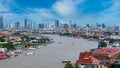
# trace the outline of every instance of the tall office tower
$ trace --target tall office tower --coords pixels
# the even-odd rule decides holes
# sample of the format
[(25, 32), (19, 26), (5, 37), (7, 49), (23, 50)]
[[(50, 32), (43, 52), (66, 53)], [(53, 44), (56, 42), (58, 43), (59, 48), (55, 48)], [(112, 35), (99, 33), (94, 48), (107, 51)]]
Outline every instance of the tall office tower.
[(7, 27), (5, 28), (11, 29), (12, 28), (12, 24), (11, 23), (7, 23)]
[(63, 28), (63, 24), (61, 22), (60, 24), (60, 28)]
[(4, 16), (0, 16), (0, 29), (3, 29), (4, 28), (3, 17)]
[(86, 28), (87, 26), (89, 29), (90, 25), (91, 24), (86, 24)]
[(15, 24), (15, 28), (18, 29), (20, 28), (20, 22), (16, 22)]
[(27, 19), (25, 19), (24, 22), (24, 28), (27, 29)]
[(70, 21), (69, 28), (72, 28), (72, 21)]
[(45, 23), (44, 25), (45, 29), (49, 29), (49, 23)]
[(75, 29), (77, 28), (77, 24), (75, 22), (73, 25), (74, 30)]
[(39, 29), (44, 29), (44, 24), (42, 23), (39, 24)]
[(102, 27), (102, 28), (106, 28), (106, 26), (103, 22)]
[(64, 29), (68, 29), (69, 25), (68, 24), (64, 24)]
[(101, 24), (97, 23), (96, 24), (97, 27), (101, 27)]
[(35, 25), (32, 21), (29, 25), (29, 29), (34, 29), (35, 27)]
[(56, 20), (55, 23), (55, 27), (57, 30), (60, 26), (59, 20)]

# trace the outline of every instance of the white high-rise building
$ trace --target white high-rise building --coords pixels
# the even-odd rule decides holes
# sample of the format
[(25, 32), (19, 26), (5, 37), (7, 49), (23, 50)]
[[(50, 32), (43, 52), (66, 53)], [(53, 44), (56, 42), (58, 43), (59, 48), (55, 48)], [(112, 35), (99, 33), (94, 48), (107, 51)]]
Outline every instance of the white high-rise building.
[(35, 25), (32, 21), (29, 25), (29, 29), (35, 29)]
[(13, 26), (12, 23), (7, 23), (6, 28), (10, 29), (14, 27)]

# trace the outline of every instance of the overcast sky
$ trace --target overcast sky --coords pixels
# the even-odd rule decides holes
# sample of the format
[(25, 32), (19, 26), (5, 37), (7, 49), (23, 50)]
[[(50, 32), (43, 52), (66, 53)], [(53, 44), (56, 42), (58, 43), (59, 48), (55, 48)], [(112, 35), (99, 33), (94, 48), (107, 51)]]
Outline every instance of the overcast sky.
[(32, 21), (36, 23), (46, 22), (49, 23), (54, 23), (54, 20), (58, 19), (63, 23), (67, 23), (71, 20), (73, 23), (75, 22), (79, 24), (80, 25), (85, 25), (87, 23), (94, 24), (98, 22), (98, 23), (102, 23), (109, 24), (114, 25), (112, 24), (120, 25), (120, 0), (0, 0), (0, 16), (1, 14), (4, 18), (4, 22), (7, 23), (13, 23), (19, 21), (22, 23), (26, 17), (29, 21)]

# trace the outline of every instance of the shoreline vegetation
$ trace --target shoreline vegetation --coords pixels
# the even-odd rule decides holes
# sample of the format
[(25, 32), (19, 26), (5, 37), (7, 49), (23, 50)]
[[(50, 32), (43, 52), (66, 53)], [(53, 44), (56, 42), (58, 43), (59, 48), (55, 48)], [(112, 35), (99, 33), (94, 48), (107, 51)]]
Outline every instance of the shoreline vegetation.
[(45, 44), (49, 44), (51, 40), (47, 37), (43, 37), (43, 36), (38, 39), (34, 37), (31, 37), (24, 35), (23, 36), (19, 38), (22, 39), (18, 41), (18, 40), (13, 39), (6, 41), (5, 40), (6, 37), (0, 37), (0, 42), (1, 48), (7, 48), (9, 50), (15, 50), (16, 48), (16, 46), (21, 46), (21, 48), (24, 48), (35, 47), (39, 45), (44, 45), (45, 47)]
[(23, 36), (19, 36), (19, 39), (21, 40), (11, 39), (9, 38), (11, 37), (5, 37), (7, 36), (0, 37), (0, 47), (3, 51), (4, 55), (5, 56), (7, 57), (1, 57), (0, 59), (12, 58), (17, 56), (23, 52), (24, 51), (38, 49), (42, 47), (43, 46), (47, 46), (45, 45), (53, 43), (52, 39), (49, 39), (49, 37), (42, 36), (40, 35), (41, 36), (36, 36), (22, 35)]

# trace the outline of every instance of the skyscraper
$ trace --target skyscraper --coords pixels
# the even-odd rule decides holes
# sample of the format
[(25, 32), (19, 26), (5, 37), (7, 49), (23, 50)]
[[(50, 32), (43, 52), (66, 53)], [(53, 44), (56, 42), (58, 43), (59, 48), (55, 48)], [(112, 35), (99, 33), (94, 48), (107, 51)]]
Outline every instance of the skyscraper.
[(69, 26), (66, 22), (64, 25), (64, 29), (68, 29)]
[(3, 29), (4, 27), (3, 20), (3, 16), (0, 16), (0, 29)]
[(18, 29), (20, 28), (20, 22), (16, 22), (15, 24), (15, 28)]
[(90, 25), (91, 24), (86, 24), (86, 28), (87, 26), (89, 29)]
[(70, 21), (69, 28), (72, 28), (72, 21)]
[(103, 22), (102, 27), (102, 28), (106, 28), (106, 26)]
[(27, 29), (27, 19), (25, 19), (24, 22), (24, 28)]
[(7, 23), (6, 28), (11, 29), (12, 28), (12, 24), (11, 23)]
[(46, 29), (49, 29), (49, 23), (45, 23), (44, 26)]
[(59, 20), (56, 20), (55, 23), (55, 27), (57, 30), (60, 26)]
[(29, 29), (35, 29), (35, 25), (32, 21), (29, 25)]
[(43, 29), (44, 28), (44, 24), (42, 23), (40, 23), (39, 26), (40, 29)]
[(73, 25), (74, 30), (75, 29), (77, 28), (77, 24), (75, 22)]

